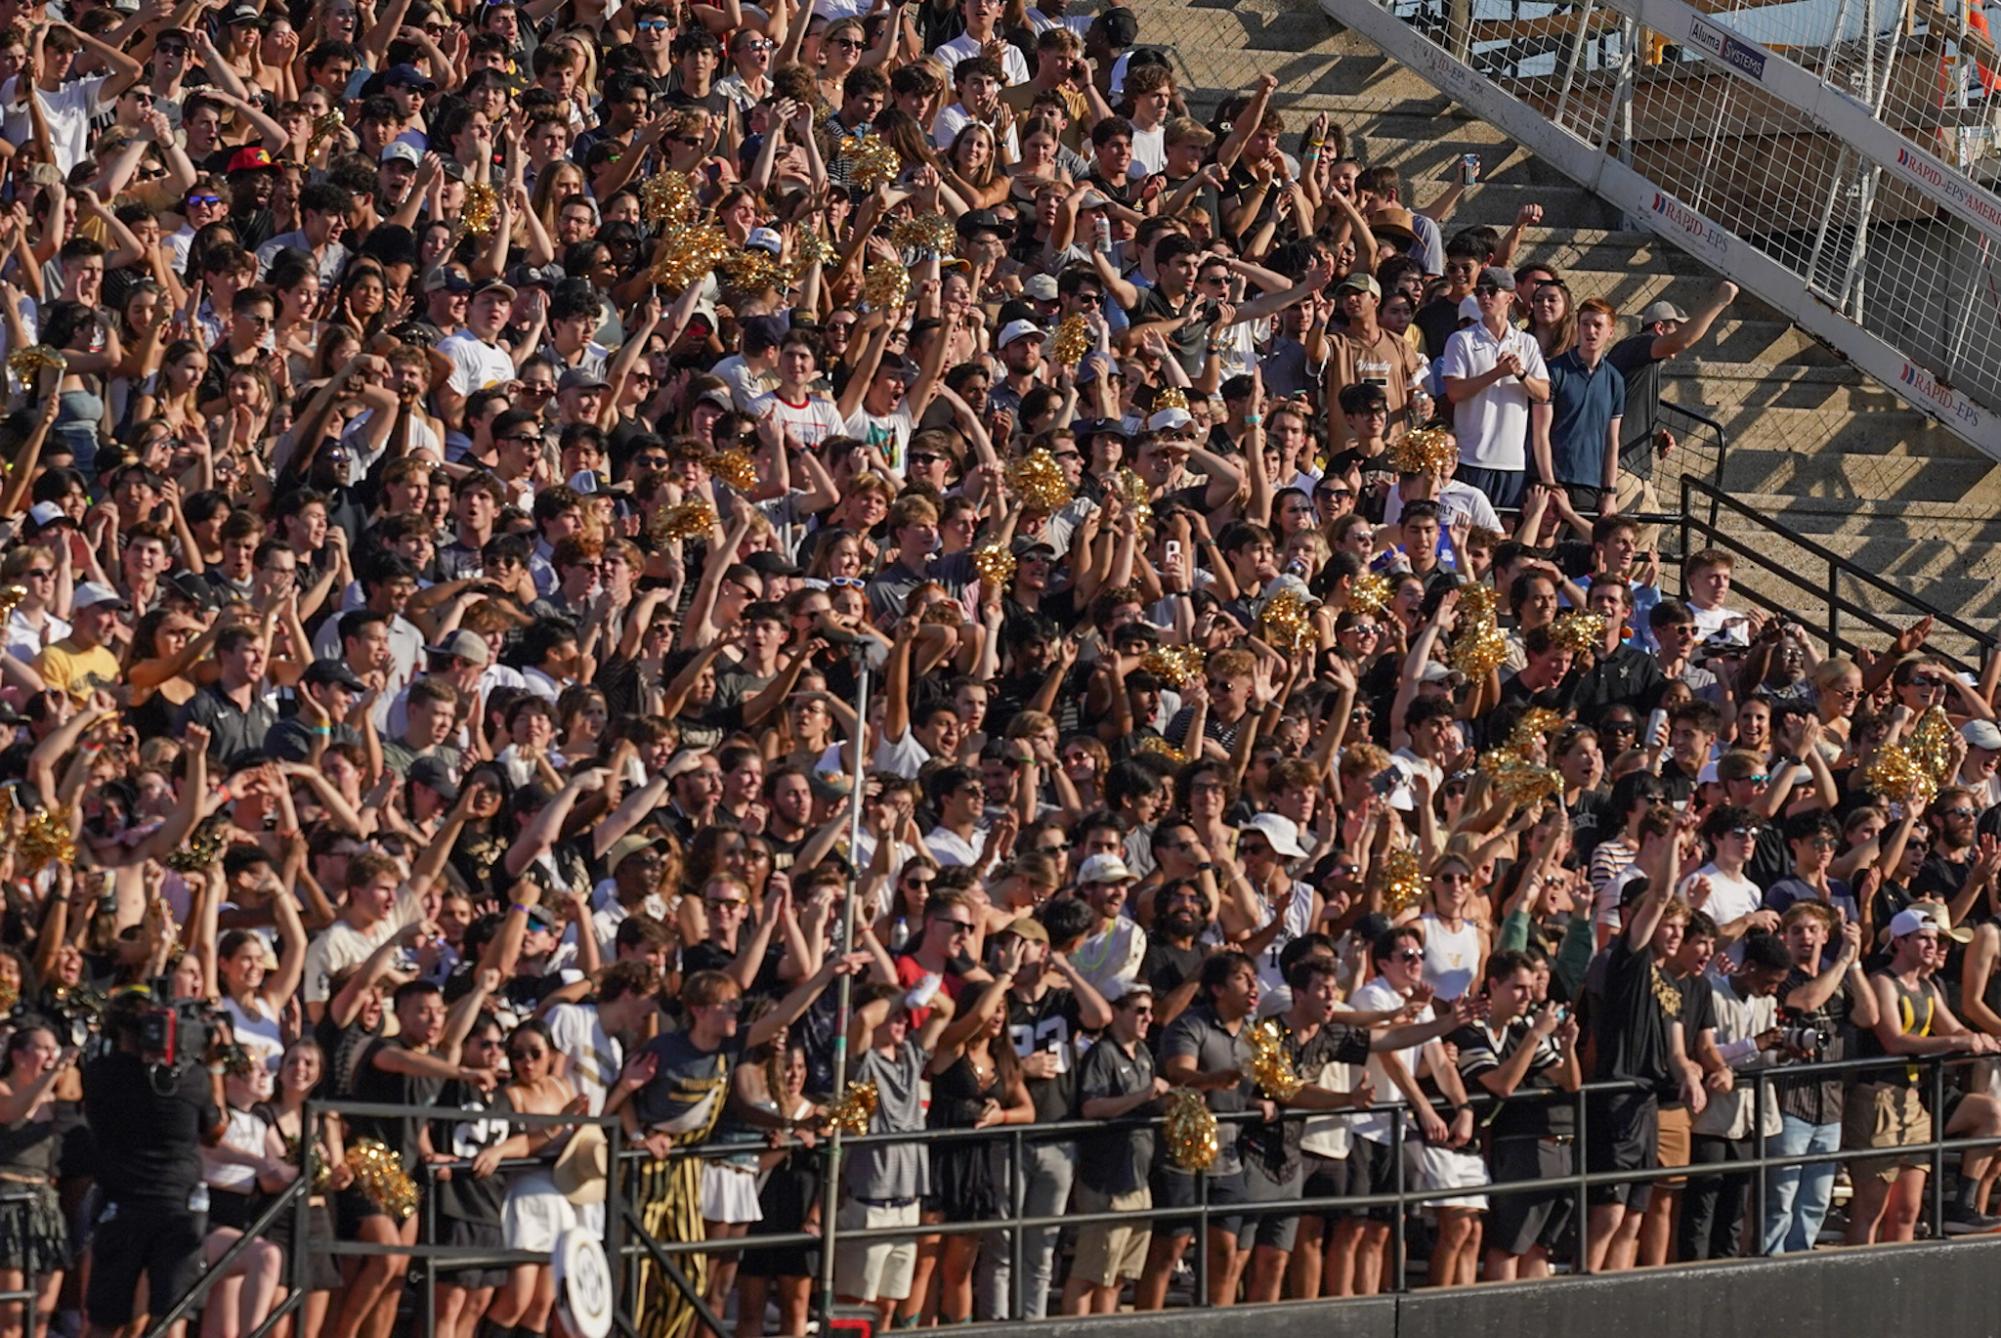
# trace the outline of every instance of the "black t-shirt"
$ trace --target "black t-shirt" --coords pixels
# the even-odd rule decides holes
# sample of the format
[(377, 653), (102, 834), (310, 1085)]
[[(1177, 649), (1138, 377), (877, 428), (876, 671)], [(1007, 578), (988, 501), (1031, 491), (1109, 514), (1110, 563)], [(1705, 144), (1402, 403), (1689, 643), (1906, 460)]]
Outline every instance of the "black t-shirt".
[[(1823, 1039), (1816, 1059), (1833, 1062), (1854, 1056), (1854, 1029), (1851, 1021), (1852, 1004), (1844, 981), (1817, 1010), (1805, 1011), (1784, 1007), (1782, 1002), (1815, 978), (1797, 966), (1788, 975), (1780, 991), (1782, 1025), (1791, 1026), (1813, 1026)], [(1839, 1124), (1843, 1116), (1847, 1074), (1824, 1077), (1780, 1077), (1776, 1083), (1781, 1110), (1786, 1115), (1816, 1125)], [(1820, 963), (1824, 971), (1832, 965), (1825, 955)]]
[[(1148, 1128), (1087, 1133), (1079, 1142), (1078, 1176), (1086, 1187), (1108, 1196), (1133, 1192), (1147, 1184), (1155, 1146), (1154, 1133)], [(1081, 1103), (1092, 1098), (1126, 1096), (1151, 1087), (1156, 1072), (1152, 1056), (1143, 1044), (1130, 1056), (1107, 1035), (1087, 1052), (1079, 1067), (1076, 1085), (1079, 1103), (1078, 1118), (1082, 1118)], [(1142, 1116), (1148, 1109), (1143, 1105), (1132, 1113)]]
[(1199, 942), (1185, 948), (1178, 947), (1162, 938), (1150, 936), (1140, 967), (1139, 977), (1151, 986), (1157, 999), (1163, 997), (1199, 975), (1202, 963), (1207, 954)]
[[(431, 1138), (433, 1150), (462, 1158), (474, 1158), (487, 1148), (505, 1141), (513, 1130), (505, 1116), (512, 1110), (511, 1099), (503, 1088), (486, 1095), (475, 1085), (454, 1081), (445, 1084), (438, 1098), (438, 1106), (462, 1112), (458, 1118), (432, 1121)], [(500, 1225), (510, 1177), (505, 1172), (477, 1179), (467, 1172), (456, 1172), (449, 1178), (435, 1182), (438, 1211), (454, 1219)]]
[[(388, 1048), (407, 1049), (399, 1038), (379, 1038), (371, 1042), (360, 1061), (352, 1083), (354, 1099), (359, 1102), (413, 1105), (433, 1105), (443, 1084), (442, 1079), (402, 1075), (380, 1067), (378, 1061)], [(421, 1124), (416, 1118), (352, 1116), (349, 1121), (351, 1140), (374, 1139), (398, 1154), (405, 1170), (414, 1170), (421, 1159)]]
[[(1294, 1071), (1302, 1076), (1318, 1073), (1329, 1063), (1365, 1065), (1370, 1057), (1370, 1035), (1366, 1030), (1331, 1022), (1320, 1027), (1311, 1038), (1302, 1044), (1282, 1017), (1269, 1020), (1278, 1028), (1285, 1051), (1292, 1057)], [(1240, 1146), (1245, 1163), (1256, 1161), (1267, 1177), (1277, 1183), (1287, 1181), (1300, 1166), (1300, 1147), (1306, 1122), (1283, 1118), (1273, 1123), (1253, 1123), (1241, 1126)]]
[[(1693, 1052), (1695, 1039), (1702, 1031), (1714, 1029), (1717, 1025), (1713, 986), (1705, 976), (1698, 974), (1685, 977), (1666, 977), (1671, 985), (1680, 991), (1683, 1004), (1680, 1019), (1686, 1048)], [(1679, 1108), (1682, 1104), (1678, 1098), (1679, 1085), (1671, 1082), (1662, 1087), (1662, 1108)]]
[[(1165, 335), (1166, 341), (1183, 369), (1191, 378), (1200, 377), (1206, 358), (1206, 346), (1215, 324), (1213, 319), (1197, 319)], [(1177, 306), (1156, 286), (1143, 290), (1137, 305), (1127, 312), (1133, 326), (1176, 319), (1188, 310), (1189, 303), (1196, 300), (1192, 295), (1185, 295), (1182, 304)]]
[(637, 1093), (633, 1105), (642, 1130), (661, 1125), (696, 1138), (707, 1136), (727, 1099), (730, 1075), (741, 1057), (745, 1044), (743, 1032), (725, 1039), (717, 1049), (707, 1051), (695, 1045), (688, 1031), (666, 1033), (649, 1042), (642, 1052), (656, 1057), (655, 1078)]
[(1654, 334), (1642, 333), (1619, 341), (1606, 353), (1606, 360), (1625, 377), (1627, 408), (1621, 427), (1621, 467), (1641, 478), (1650, 477), (1652, 461), (1650, 441), (1656, 426), (1660, 384), (1660, 361), (1653, 357)]
[(1605, 955), (1602, 998), (1594, 1013), (1597, 1080), (1632, 1079), (1672, 1089), (1668, 1023), (1681, 1018), (1684, 1008), (1681, 993), (1655, 962), (1650, 949), (1633, 952), (1623, 936), (1616, 937)]
[(1446, 297), (1441, 297), (1419, 308), (1414, 317), (1414, 322), (1419, 329), (1424, 341), (1427, 357), (1435, 361), (1442, 356), (1448, 339), (1459, 329), (1459, 300)]
[(96, 1149), (95, 1177), (109, 1203), (184, 1208), (202, 1179), (199, 1151), (203, 1135), (220, 1124), (224, 1116), (214, 1103), (210, 1073), (198, 1064), (169, 1078), (134, 1055), (117, 1050), (92, 1061), (82, 1069), (83, 1106)]
[[(726, 971), (735, 960), (737, 954), (705, 940), (683, 950), (682, 961), (684, 976), (699, 971)], [(747, 994), (774, 994), (783, 993), (777, 971), (784, 951), (780, 945), (767, 945), (766, 953)], [(738, 932), (747, 936), (755, 931), (746, 926)]]
[(1026, 1079), (1024, 1083), (1035, 1109), (1035, 1120), (1041, 1124), (1067, 1119), (1074, 1105), (1077, 1077), (1075, 1040), (1081, 1030), (1075, 993), (1065, 988), (1051, 988), (1036, 1000), (1025, 1000), (1011, 992), (1007, 1000), (1007, 1024), (1016, 1055), (1022, 1059), (1038, 1051), (1057, 1053), (1061, 1062), (1061, 1071), (1050, 1079)]

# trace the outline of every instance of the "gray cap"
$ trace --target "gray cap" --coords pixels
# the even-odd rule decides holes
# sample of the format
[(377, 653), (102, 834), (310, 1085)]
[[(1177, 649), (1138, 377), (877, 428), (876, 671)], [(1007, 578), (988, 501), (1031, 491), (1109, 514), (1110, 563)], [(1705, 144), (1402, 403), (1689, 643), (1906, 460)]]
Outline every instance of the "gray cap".
[(1660, 322), (1669, 321), (1681, 322), (1689, 319), (1688, 314), (1670, 301), (1663, 299), (1652, 303), (1643, 310), (1639, 318), (1642, 325), (1649, 325)]
[(1514, 290), (1514, 276), (1507, 270), (1499, 266), (1488, 266), (1481, 271), (1476, 284), (1490, 284), (1496, 286), (1503, 292), (1512, 294)]

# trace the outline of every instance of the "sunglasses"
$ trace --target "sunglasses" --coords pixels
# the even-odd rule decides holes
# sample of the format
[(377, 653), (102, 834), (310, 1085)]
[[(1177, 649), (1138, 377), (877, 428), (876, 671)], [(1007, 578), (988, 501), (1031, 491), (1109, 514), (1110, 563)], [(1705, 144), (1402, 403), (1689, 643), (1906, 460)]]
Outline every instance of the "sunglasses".
[(953, 935), (964, 934), (970, 934), (975, 927), (969, 922), (956, 920), (942, 920), (936, 922), (948, 928), (948, 932)]
[(637, 30), (643, 32), (665, 32), (670, 25), (664, 20), (641, 20), (636, 25)]
[(1424, 954), (1421, 950), (1407, 949), (1392, 954), (1393, 959), (1409, 963), (1421, 963), (1424, 959)]
[(835, 577), (830, 579), (830, 584), (832, 588), (862, 590), (866, 588), (866, 584), (862, 579), (851, 577)]

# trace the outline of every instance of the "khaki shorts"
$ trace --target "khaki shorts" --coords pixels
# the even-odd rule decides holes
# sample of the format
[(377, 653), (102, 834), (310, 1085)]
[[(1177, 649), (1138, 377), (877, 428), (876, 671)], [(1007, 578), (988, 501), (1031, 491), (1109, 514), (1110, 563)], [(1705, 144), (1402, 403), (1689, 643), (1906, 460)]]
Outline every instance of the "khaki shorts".
[[(1074, 1275), (1094, 1286), (1113, 1287), (1123, 1279), (1137, 1279), (1141, 1274), (1150, 1244), (1150, 1218), (1128, 1223), (1095, 1223), (1079, 1228), (1072, 1269)], [(1144, 1211), (1153, 1206), (1150, 1188), (1146, 1186), (1125, 1194), (1105, 1196), (1079, 1183), (1074, 1192), (1075, 1211), (1083, 1214)]]
[[(1857, 1083), (1848, 1094), (1844, 1107), (1843, 1150), (1899, 1148), (1932, 1140), (1932, 1119), (1915, 1088), (1890, 1083)], [(1904, 1169), (1929, 1169), (1932, 1160), (1929, 1152), (1915, 1151), (1887, 1156), (1856, 1158), (1849, 1163), (1852, 1176), (1874, 1175), (1886, 1181), (1895, 1181)]]
[[(1660, 1109), (1657, 1124), (1657, 1158), (1659, 1166), (1679, 1168), (1688, 1166), (1691, 1158), (1691, 1130), (1692, 1118), (1686, 1106)], [(1664, 1177), (1652, 1183), (1665, 1188), (1679, 1188), (1687, 1184), (1687, 1176)]]
[[(836, 1292), (867, 1302), (880, 1299), (903, 1300), (909, 1296), (917, 1250), (915, 1229), (909, 1238), (849, 1243), (841, 1240), (836, 1247)], [(898, 1226), (918, 1227), (920, 1220), (920, 1206), (916, 1201), (892, 1206), (849, 1200), (838, 1209), (837, 1226), (845, 1231)]]

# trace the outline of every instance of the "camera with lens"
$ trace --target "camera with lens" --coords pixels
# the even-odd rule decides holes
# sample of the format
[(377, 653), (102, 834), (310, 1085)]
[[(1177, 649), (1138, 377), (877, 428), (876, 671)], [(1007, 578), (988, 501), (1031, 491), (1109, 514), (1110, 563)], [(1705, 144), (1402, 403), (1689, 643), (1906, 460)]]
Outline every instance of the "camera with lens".
[(1780, 1030), (1780, 1039), (1783, 1046), (1810, 1059), (1820, 1059), (1829, 1040), (1828, 1034), (1815, 1024), (1795, 1023), (1783, 1026)]
[(196, 999), (170, 999), (164, 980), (149, 995), (140, 991), (120, 1002), (110, 1026), (131, 1036), (145, 1064), (176, 1075), (194, 1066), (228, 1062), (222, 1012)]
[(80, 1050), (86, 1050), (99, 1029), (105, 1006), (104, 998), (93, 991), (58, 987), (50, 992), (47, 1003), (41, 1012), (62, 1045)]

